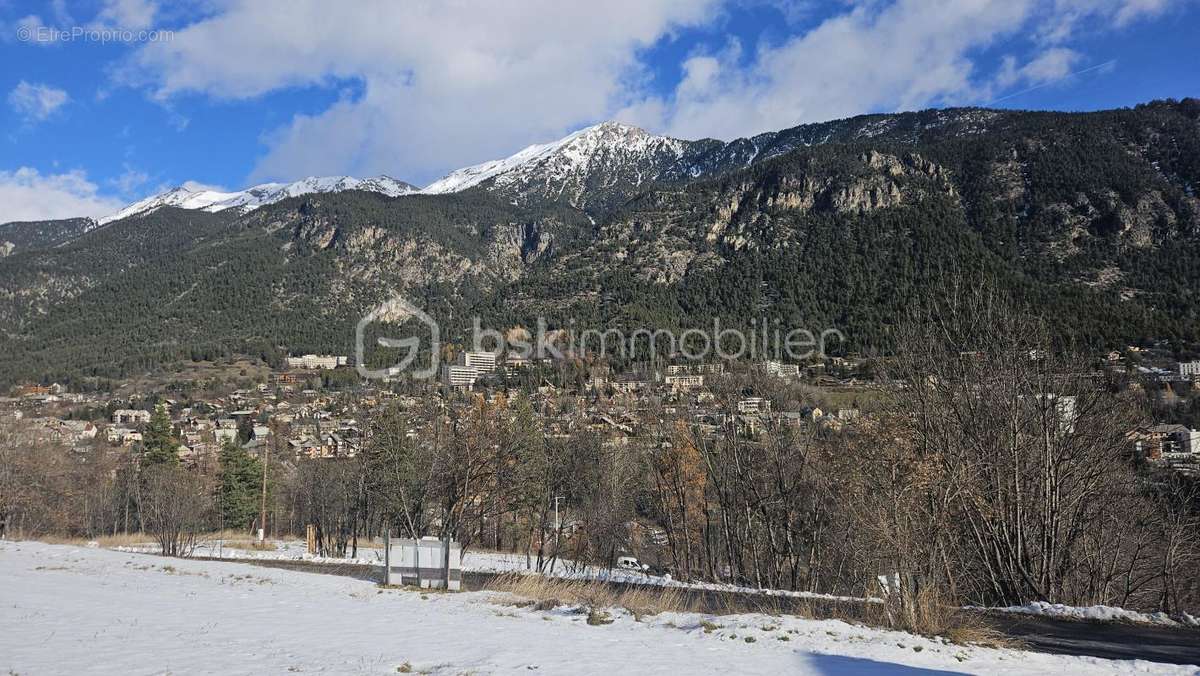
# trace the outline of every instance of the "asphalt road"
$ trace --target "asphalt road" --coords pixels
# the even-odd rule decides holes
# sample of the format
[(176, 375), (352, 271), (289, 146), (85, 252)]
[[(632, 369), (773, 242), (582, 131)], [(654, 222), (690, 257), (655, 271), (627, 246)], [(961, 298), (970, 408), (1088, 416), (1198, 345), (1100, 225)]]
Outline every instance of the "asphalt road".
[[(1142, 624), (1084, 621), (972, 610), (965, 611), (979, 614), (987, 625), (1019, 643), (1025, 649), (1047, 653), (1089, 656), (1111, 659), (1139, 659), (1164, 663), (1200, 665), (1200, 629)], [(831, 601), (767, 595), (758, 593), (688, 589), (683, 591), (704, 613), (723, 614), (759, 611), (861, 622), (873, 626), (882, 626), (882, 610), (878, 604), (850, 601)], [(360, 564), (315, 563), (299, 561), (250, 559), (205, 559), (241, 563), (321, 574), (338, 575), (377, 582), (381, 576), (380, 567)], [(497, 574), (464, 571), (463, 579), (466, 589), (482, 589)], [(636, 583), (608, 583), (615, 587), (636, 588)]]
[(1159, 625), (1107, 622), (1079, 621), (1009, 613), (982, 613), (987, 623), (1008, 636), (1021, 642), (1025, 648), (1041, 652), (1074, 655), (1083, 655), (1113, 659), (1139, 659), (1166, 663), (1200, 665), (1200, 630)]

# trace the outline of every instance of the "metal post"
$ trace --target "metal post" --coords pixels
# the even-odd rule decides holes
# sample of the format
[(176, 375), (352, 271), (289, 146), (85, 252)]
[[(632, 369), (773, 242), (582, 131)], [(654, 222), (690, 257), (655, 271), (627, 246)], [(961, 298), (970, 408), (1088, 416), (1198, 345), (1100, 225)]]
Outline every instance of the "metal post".
[[(269, 461), (270, 444), (265, 445), (262, 466), (261, 507), (260, 514), (259, 543), (265, 542), (266, 526), (267, 479), (267, 468)], [(275, 443), (275, 438), (273, 434), (271, 443)]]
[(391, 586), (390, 543), (390, 528), (385, 528), (383, 540), (384, 540), (384, 565), (385, 569), (384, 574), (384, 586)]
[(449, 592), (450, 588), (450, 549), (451, 537), (448, 531), (443, 543), (444, 551), (443, 555), (444, 575), (444, 589)]
[(416, 572), (416, 586), (421, 589), (422, 586), (422, 582), (420, 562), (420, 539), (415, 537), (412, 541), (414, 544), (414, 568)]

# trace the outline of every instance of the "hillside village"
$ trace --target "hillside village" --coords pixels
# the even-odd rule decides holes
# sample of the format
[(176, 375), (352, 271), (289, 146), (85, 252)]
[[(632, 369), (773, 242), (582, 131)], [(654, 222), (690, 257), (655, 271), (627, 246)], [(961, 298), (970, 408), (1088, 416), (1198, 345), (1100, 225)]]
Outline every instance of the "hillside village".
[[(346, 356), (309, 354), (289, 357), (261, 383), (237, 378), (196, 395), (165, 390), (121, 398), (99, 392), (70, 392), (59, 384), (18, 386), (0, 400), (0, 423), (19, 424), (39, 441), (63, 444), (80, 451), (98, 447), (116, 455), (137, 447), (155, 406), (165, 406), (179, 440), (178, 456), (188, 465), (215, 472), (217, 452), (226, 442), (237, 443), (257, 457), (271, 447), (289, 460), (351, 458), (361, 450), (369, 430), (363, 419), (390, 403), (408, 410), (431, 398), (443, 407), (470, 407), (479, 398), (490, 401), (519, 392), (530, 399), (549, 436), (565, 438), (582, 429), (617, 447), (639, 437), (651, 420), (682, 420), (709, 436), (730, 428), (751, 439), (763, 429), (837, 430), (870, 415), (879, 393), (898, 386), (876, 378), (870, 359), (837, 357), (801, 365), (768, 360), (756, 363), (678, 363), (627, 373), (615, 373), (602, 364), (557, 364), (550, 360), (463, 350), (452, 363), (443, 365), (437, 382), (424, 384), (361, 381)], [(1126, 351), (1111, 351), (1097, 357), (1093, 377), (1112, 379), (1144, 395), (1150, 417), (1161, 416), (1129, 431), (1131, 458), (1200, 476), (1200, 405), (1193, 389), (1200, 380), (1200, 361), (1176, 362), (1163, 352), (1131, 345)]]
[[(612, 374), (602, 366), (587, 367), (587, 377), (565, 378), (548, 360), (500, 359), (488, 352), (463, 352), (456, 363), (444, 366), (438, 383), (413, 393), (411, 385), (359, 382), (344, 356), (310, 355), (292, 357), (266, 381), (199, 398), (173, 396), (170, 392), (120, 399), (97, 393), (71, 393), (58, 384), (17, 386), (0, 403), (3, 420), (28, 426), (40, 440), (62, 443), (80, 449), (101, 444), (115, 450), (133, 448), (142, 441), (141, 431), (157, 405), (165, 406), (180, 440), (179, 455), (186, 464), (210, 466), (223, 442), (238, 442), (257, 455), (279, 432), (292, 459), (353, 457), (363, 445), (364, 427), (360, 418), (390, 402), (409, 409), (430, 396), (448, 406), (469, 406), (475, 396), (489, 399), (522, 391), (536, 407), (551, 436), (566, 435), (580, 428), (605, 436), (607, 443), (620, 444), (637, 436), (647, 414), (690, 420), (713, 432), (728, 424), (749, 435), (767, 425), (811, 426), (836, 428), (853, 422), (860, 414), (859, 408), (806, 405), (788, 411), (766, 396), (740, 396), (728, 401), (718, 397), (716, 384), (751, 374), (775, 380), (776, 389), (818, 383), (838, 388), (845, 400), (859, 393), (868, 398), (883, 385), (858, 378), (855, 361), (839, 358), (806, 368), (770, 361), (726, 372), (726, 364), (669, 365), (653, 373)], [(322, 372), (335, 371), (357, 381), (354, 385), (321, 386)]]

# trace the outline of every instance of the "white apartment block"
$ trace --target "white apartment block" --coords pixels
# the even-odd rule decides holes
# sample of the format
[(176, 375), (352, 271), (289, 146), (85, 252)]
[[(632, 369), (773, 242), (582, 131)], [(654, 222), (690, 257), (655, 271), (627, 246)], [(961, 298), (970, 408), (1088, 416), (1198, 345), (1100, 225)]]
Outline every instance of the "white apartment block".
[(683, 374), (681, 375), (667, 375), (664, 379), (665, 384), (676, 390), (690, 390), (696, 388), (703, 387), (704, 383), (704, 375), (699, 375)]
[(330, 370), (347, 364), (349, 359), (345, 356), (307, 354), (302, 356), (290, 356), (286, 358), (286, 362), (289, 368), (298, 369), (296, 368), (311, 370)]
[(471, 367), (477, 369), (479, 373), (487, 373), (495, 370), (497, 361), (497, 356), (494, 352), (480, 351), (478, 352), (463, 352), (458, 356), (456, 365), (463, 367)]
[(672, 375), (695, 374), (719, 374), (724, 372), (725, 368), (725, 363), (716, 363), (682, 364), (666, 365), (666, 375)]
[(769, 360), (764, 362), (762, 367), (766, 375), (774, 377), (788, 377), (795, 378), (799, 376), (799, 366), (794, 364), (785, 364), (779, 361)]
[(113, 413), (111, 419), (113, 424), (120, 425), (134, 425), (148, 423), (151, 418), (151, 412), (143, 410), (117, 409)]
[(758, 397), (751, 397), (738, 401), (737, 406), (738, 412), (744, 414), (752, 414), (769, 413), (771, 409), (770, 401), (764, 398)]
[(1191, 378), (1200, 376), (1200, 361), (1193, 361), (1189, 362), (1181, 362), (1178, 364), (1179, 374), (1182, 378)]
[(1178, 435), (1178, 440), (1182, 452), (1200, 456), (1200, 431), (1189, 429)]
[(442, 379), (445, 384), (451, 387), (472, 387), (475, 383), (479, 376), (480, 371), (476, 366), (455, 365), (444, 365), (442, 371)]

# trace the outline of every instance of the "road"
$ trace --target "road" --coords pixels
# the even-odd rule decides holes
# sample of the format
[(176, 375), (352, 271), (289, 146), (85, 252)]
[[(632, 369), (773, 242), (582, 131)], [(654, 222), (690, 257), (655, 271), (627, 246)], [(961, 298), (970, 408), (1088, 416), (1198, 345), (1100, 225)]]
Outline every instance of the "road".
[(1140, 659), (1158, 662), (1200, 665), (1200, 630), (1159, 625), (1071, 620), (1009, 613), (982, 613), (987, 623), (1004, 634), (1021, 642), (1025, 648), (1042, 652), (1075, 655), (1084, 655), (1113, 659)]
[[(963, 610), (980, 615), (985, 624), (1017, 642), (1025, 649), (1047, 653), (1090, 656), (1111, 659), (1139, 659), (1164, 663), (1200, 665), (1200, 629), (1142, 624), (1085, 621), (973, 610)], [(839, 619), (884, 627), (881, 604), (774, 596), (750, 592), (738, 592), (695, 589), (680, 589), (702, 612), (713, 614), (760, 612), (792, 614), (819, 619)], [(372, 565), (257, 559), (223, 559), (196, 557), (200, 559), (253, 564), (261, 566), (378, 581), (381, 576), (381, 568)], [(483, 589), (498, 574), (470, 571), (463, 571), (464, 588)], [(635, 588), (636, 584), (612, 582), (606, 584), (623, 588)]]

